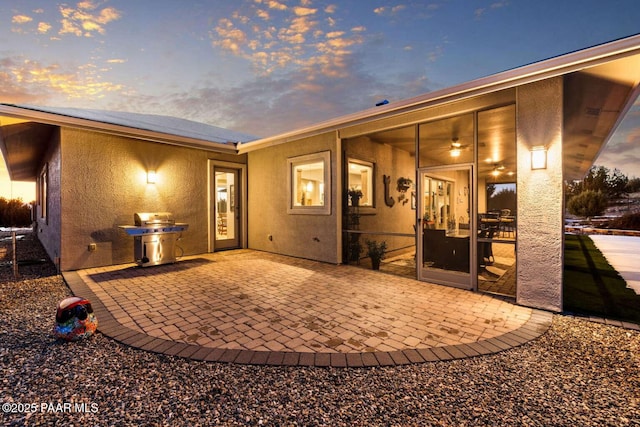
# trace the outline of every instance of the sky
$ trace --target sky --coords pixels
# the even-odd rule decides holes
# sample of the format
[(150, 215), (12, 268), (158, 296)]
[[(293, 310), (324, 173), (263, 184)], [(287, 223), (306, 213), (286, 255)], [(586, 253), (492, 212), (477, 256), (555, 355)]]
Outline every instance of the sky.
[[(198, 121), (259, 136), (270, 136), (370, 108), (381, 100), (398, 101), (613, 40), (640, 33), (640, 6), (637, 0), (438, 0), (357, 1), (281, 0), (93, 0), (61, 2), (50, 0), (0, 0), (0, 103), (115, 110), (167, 115)], [(640, 177), (640, 102), (636, 102), (595, 164), (618, 169), (630, 177)], [(0, 167), (0, 196), (20, 194), (17, 183), (9, 184), (3, 161)]]

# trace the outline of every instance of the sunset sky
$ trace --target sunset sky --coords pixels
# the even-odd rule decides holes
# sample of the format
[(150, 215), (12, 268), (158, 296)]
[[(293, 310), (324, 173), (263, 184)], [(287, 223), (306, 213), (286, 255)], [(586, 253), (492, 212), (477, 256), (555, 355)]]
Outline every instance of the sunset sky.
[[(606, 1), (578, 0), (424, 1), (214, 0), (99, 0), (60, 2), (49, 0), (0, 0), (0, 102), (49, 106), (105, 109), (171, 115), (262, 136), (268, 136), (372, 107), (378, 100), (401, 100), (640, 32), (640, 5), (637, 0)], [(597, 163), (640, 178), (640, 102), (635, 105)], [(0, 167), (0, 196), (8, 197), (6, 171), (3, 163)]]

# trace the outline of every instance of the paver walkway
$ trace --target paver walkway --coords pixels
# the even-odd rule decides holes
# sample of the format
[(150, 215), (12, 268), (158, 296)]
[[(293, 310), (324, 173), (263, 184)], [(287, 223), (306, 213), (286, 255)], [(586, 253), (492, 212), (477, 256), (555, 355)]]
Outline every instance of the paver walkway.
[(551, 313), (515, 305), (503, 299), (484, 294), (461, 290), (349, 266), (340, 266), (248, 250), (238, 250), (185, 258), (174, 264), (145, 268), (128, 265), (111, 266), (64, 273), (65, 279), (74, 293), (92, 300), (102, 333), (124, 343), (146, 350), (200, 360), (279, 365), (359, 366), (392, 365), (468, 357), (497, 352), (522, 344), (543, 334), (551, 323)]

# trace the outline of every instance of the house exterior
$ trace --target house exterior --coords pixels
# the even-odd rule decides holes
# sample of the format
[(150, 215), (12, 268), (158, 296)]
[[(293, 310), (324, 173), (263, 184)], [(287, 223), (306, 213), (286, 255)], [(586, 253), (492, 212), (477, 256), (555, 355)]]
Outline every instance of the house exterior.
[(360, 251), (366, 240), (386, 241), (390, 254), (410, 253), (416, 279), (480, 291), (487, 275), (501, 276), (495, 266), (502, 262), (513, 270), (513, 292), (518, 304), (555, 311), (562, 311), (564, 211), (563, 182), (584, 176), (640, 92), (640, 36), (633, 36), (395, 103), (385, 105), (265, 139), (178, 119), (158, 116), (0, 104), (0, 144), (12, 179), (37, 181), (37, 232), (46, 250), (62, 271), (132, 262), (133, 242), (118, 226), (132, 223), (134, 212), (170, 211), (178, 221), (190, 224), (180, 242), (181, 254), (191, 255), (233, 248), (250, 248), (341, 265), (367, 255)]

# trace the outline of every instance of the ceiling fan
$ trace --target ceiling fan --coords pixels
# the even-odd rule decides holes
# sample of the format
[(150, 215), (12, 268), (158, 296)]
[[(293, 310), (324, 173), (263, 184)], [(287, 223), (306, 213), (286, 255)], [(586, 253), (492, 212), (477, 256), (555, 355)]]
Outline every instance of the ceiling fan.
[(468, 144), (464, 145), (460, 143), (458, 137), (453, 137), (450, 145), (449, 152), (450, 156), (455, 158), (460, 156), (463, 150), (466, 150), (469, 146)]

